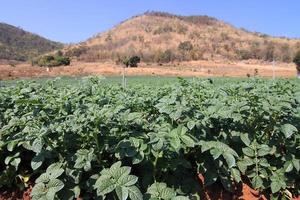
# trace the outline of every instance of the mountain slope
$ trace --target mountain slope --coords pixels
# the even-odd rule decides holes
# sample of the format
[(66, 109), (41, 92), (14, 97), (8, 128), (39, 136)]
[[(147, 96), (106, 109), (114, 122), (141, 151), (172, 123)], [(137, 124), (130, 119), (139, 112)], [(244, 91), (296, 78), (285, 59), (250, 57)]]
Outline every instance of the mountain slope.
[(25, 31), (21, 29), (5, 23), (0, 23), (0, 59), (8, 60), (12, 60), (25, 61), (33, 57), (55, 50), (63, 47), (63, 45), (59, 43), (48, 40), (35, 34), (30, 33)]
[(111, 60), (118, 60), (124, 56), (137, 55), (141, 56), (142, 60), (148, 62), (163, 62), (189, 60), (233, 60), (254, 59), (270, 61), (274, 59), (278, 61), (291, 62), (293, 56), (296, 50), (300, 48), (300, 40), (284, 38), (276, 38), (263, 34), (250, 32), (245, 30), (236, 28), (231, 25), (208, 16), (181, 16), (158, 12), (148, 12), (141, 15), (137, 16), (125, 21), (108, 31), (97, 35), (82, 43), (74, 46), (70, 46), (65, 49), (66, 53), (71, 56), (76, 56), (79, 60), (88, 61)]

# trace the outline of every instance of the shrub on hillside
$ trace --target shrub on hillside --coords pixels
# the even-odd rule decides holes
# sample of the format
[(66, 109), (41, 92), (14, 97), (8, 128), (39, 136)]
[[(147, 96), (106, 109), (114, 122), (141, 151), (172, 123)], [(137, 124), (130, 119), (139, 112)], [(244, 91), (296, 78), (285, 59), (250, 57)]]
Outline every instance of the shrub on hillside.
[(240, 49), (236, 51), (238, 54), (240, 59), (245, 60), (247, 60), (253, 58), (252, 53), (251, 51), (244, 49)]
[(163, 63), (167, 63), (173, 61), (175, 59), (175, 55), (173, 54), (172, 50), (169, 49), (163, 52), (159, 52), (156, 59), (155, 60), (156, 62)]
[(138, 67), (138, 63), (140, 63), (140, 59), (141, 60), (139, 56), (130, 56), (132, 57), (127, 57), (123, 59), (122, 63), (127, 67)]
[(265, 48), (264, 46), (263, 52), (262, 50), (264, 56), (263, 57), (264, 60), (267, 61), (273, 61), (275, 58), (275, 52), (276, 46), (273, 42), (265, 41), (264, 44)]
[(186, 25), (178, 24), (176, 27), (176, 32), (180, 34), (186, 34), (188, 31), (188, 27), (184, 26)]
[(85, 47), (81, 46), (82, 47), (73, 48), (65, 52), (65, 55), (69, 57), (79, 57), (83, 54), (87, 53), (87, 50), (89, 50)]
[(70, 65), (70, 61), (71, 62), (69, 57), (61, 56), (57, 56), (56, 58), (55, 56), (56, 63), (57, 61), (58, 66), (61, 65), (67, 66)]
[(191, 51), (193, 48), (193, 44), (189, 41), (183, 41), (185, 42), (181, 42), (178, 47), (179, 50), (182, 51)]
[(33, 65), (37, 65), (41, 67), (49, 67), (62, 66), (66, 66), (70, 65), (70, 58), (65, 56), (55, 55), (46, 55), (38, 58), (32, 62)]
[(297, 71), (300, 72), (300, 49), (296, 54), (293, 60), (293, 61), (296, 65)]
[(157, 35), (165, 33), (174, 32), (174, 31), (173, 27), (168, 24), (165, 24), (159, 27), (155, 30), (153, 32), (154, 35)]

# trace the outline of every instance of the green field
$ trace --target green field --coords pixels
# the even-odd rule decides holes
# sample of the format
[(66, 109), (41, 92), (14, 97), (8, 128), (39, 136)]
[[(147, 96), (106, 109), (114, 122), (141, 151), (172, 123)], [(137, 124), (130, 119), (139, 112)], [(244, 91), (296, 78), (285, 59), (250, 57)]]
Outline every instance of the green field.
[(83, 199), (101, 199), (138, 200), (147, 199), (178, 200), (199, 199), (203, 190), (196, 175), (201, 174), (205, 177), (204, 185), (215, 185), (233, 193), (238, 183), (245, 182), (255, 189), (262, 192), (269, 197), (281, 199), (300, 196), (300, 79), (269, 79), (251, 78), (247, 79), (221, 78), (199, 78), (129, 77), (127, 88), (121, 87), (122, 77), (110, 77), (105, 79), (98, 77), (86, 77), (78, 78), (61, 77), (63, 78), (13, 81), (3, 81), (0, 90), (0, 189), (8, 191), (10, 187), (23, 189), (32, 185), (32, 199), (73, 199), (79, 197)]
[[(84, 82), (89, 77), (58, 77), (56, 78), (41, 78), (31, 79), (13, 80), (1, 81), (0, 83), (3, 85), (14, 85), (19, 82), (34, 82), (42, 84), (46, 84), (49, 81), (55, 81), (55, 85), (56, 84), (60, 86), (73, 85), (79, 85)], [(126, 77), (127, 83), (127, 85), (134, 85), (138, 84), (151, 85), (156, 85), (158, 86), (172, 83), (176, 82), (178, 78), (176, 77), (158, 77), (152, 76), (154, 77), (144, 76), (132, 76), (130, 77)], [(113, 77), (100, 77), (102, 76), (98, 77), (101, 78), (103, 84), (110, 84), (115, 85), (122, 84), (122, 77), (117, 76)]]
[[(22, 83), (35, 82), (41, 84), (46, 84), (50, 81), (55, 81), (55, 84), (59, 86), (79, 85), (84, 82), (89, 77), (75, 77), (61, 76), (63, 77), (49, 78), (36, 78), (32, 79), (10, 80), (4, 80), (0, 81), (0, 86), (8, 86), (15, 85), (18, 83)], [(127, 86), (143, 85), (154, 86), (159, 86), (171, 84), (178, 82), (179, 78), (177, 77), (171, 77), (151, 76), (130, 76), (126, 78)], [(184, 80), (213, 80), (215, 84), (221, 85), (224, 83), (236, 83), (250, 79), (248, 78), (203, 78), (189, 77), (185, 77)], [(118, 85), (122, 85), (122, 77), (118, 76), (114, 76), (106, 77), (99, 76), (102, 80), (101, 82), (104, 84)], [(300, 80), (294, 78), (289, 80), (297, 82), (300, 82)], [(271, 81), (271, 79), (265, 79)], [(278, 79), (281, 80), (283, 79)]]

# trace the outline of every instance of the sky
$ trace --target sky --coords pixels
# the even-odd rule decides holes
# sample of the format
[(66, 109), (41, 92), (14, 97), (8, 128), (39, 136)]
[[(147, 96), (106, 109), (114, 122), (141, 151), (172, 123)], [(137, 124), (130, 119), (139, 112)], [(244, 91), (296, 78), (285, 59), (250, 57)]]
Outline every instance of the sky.
[(283, 36), (296, 38), (300, 38), (300, 0), (0, 0), (0, 21), (20, 27), (26, 30), (40, 35), (49, 39), (65, 43), (75, 43), (83, 41), (100, 32), (105, 31), (123, 21), (135, 15), (143, 13), (147, 11), (163, 11), (183, 15), (206, 15), (214, 17), (229, 23), (239, 28), (244, 28), (248, 30), (260, 32), (275, 36)]

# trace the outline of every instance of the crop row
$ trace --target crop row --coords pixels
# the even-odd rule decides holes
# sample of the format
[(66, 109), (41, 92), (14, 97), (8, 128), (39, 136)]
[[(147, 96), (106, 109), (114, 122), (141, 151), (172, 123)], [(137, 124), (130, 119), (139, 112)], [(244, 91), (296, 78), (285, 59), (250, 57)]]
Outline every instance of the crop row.
[(136, 86), (125, 89), (119, 86), (103, 85), (100, 79), (91, 78), (79, 86), (56, 86), (53, 81), (43, 85), (35, 83), (21, 83), (14, 86), (0, 88), (0, 188), (18, 187), (23, 189), (33, 184), (32, 199), (73, 199), (77, 197), (84, 199), (117, 199), (121, 200), (160, 199), (168, 200), (199, 199), (200, 186), (197, 179), (197, 174), (203, 174), (205, 181), (205, 185), (220, 184), (228, 191), (233, 191), (237, 183), (244, 181), (249, 182), (254, 189), (269, 194), (273, 198), (287, 198), (300, 195), (300, 87), (298, 81), (280, 80), (275, 81), (256, 79), (219, 85), (210, 80), (179, 81), (171, 85), (162, 87)]

